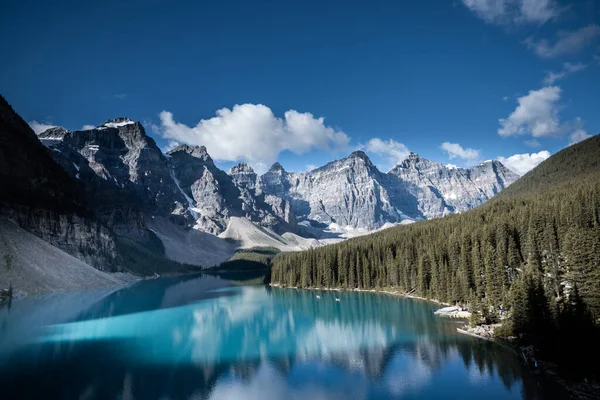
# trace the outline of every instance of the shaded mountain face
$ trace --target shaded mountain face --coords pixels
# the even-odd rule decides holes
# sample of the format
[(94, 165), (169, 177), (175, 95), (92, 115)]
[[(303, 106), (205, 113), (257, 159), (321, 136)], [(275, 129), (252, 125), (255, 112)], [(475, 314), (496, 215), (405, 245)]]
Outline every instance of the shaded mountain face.
[(153, 139), (147, 136), (141, 124), (125, 118), (118, 118), (107, 122), (93, 129), (81, 131), (68, 131), (62, 128), (53, 128), (40, 134), (39, 139), (53, 150), (54, 159), (83, 187), (88, 202), (98, 217), (119, 234), (134, 238), (139, 238), (147, 235), (144, 214), (168, 214), (177, 209), (182, 209), (186, 201), (172, 179), (168, 160), (156, 145)]
[[(0, 185), (3, 189), (0, 193), (0, 217), (14, 221), (21, 227), (70, 254), (100, 269), (110, 270), (116, 268), (117, 257), (115, 241), (110, 231), (96, 220), (93, 214), (87, 207), (84, 194), (73, 178), (53, 160), (53, 153), (58, 153), (43, 146), (25, 121), (17, 115), (4, 98), (0, 95)], [(53, 130), (55, 135), (62, 135), (63, 131)]]

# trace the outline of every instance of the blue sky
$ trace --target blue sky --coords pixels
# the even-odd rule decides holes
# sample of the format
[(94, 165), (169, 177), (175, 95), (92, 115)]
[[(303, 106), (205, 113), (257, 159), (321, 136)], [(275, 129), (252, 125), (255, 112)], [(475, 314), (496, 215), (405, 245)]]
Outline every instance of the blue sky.
[(433, 160), (463, 166), (498, 157), (520, 173), (572, 142), (600, 130), (600, 4), (595, 1), (562, 2), (553, 0), (430, 0), (391, 2), (293, 1), (107, 1), (103, 2), (25, 1), (4, 3), (0, 15), (0, 91), (25, 119), (41, 130), (39, 124), (78, 129), (120, 116), (142, 121), (162, 149), (178, 141), (205, 145), (224, 168), (245, 160), (262, 171), (277, 159), (289, 170), (300, 171), (346, 155), (357, 148), (363, 148), (384, 171), (413, 151)]

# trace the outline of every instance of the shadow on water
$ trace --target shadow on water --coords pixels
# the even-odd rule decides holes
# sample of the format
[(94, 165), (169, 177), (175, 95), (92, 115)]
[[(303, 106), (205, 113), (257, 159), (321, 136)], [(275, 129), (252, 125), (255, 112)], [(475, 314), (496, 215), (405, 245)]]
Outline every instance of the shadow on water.
[(75, 399), (134, 398), (138, 399), (269, 398), (460, 398), (519, 399), (565, 398), (554, 393), (548, 393), (532, 379), (514, 354), (495, 344), (456, 334), (456, 321), (436, 318), (432, 313), (434, 307), (428, 303), (369, 293), (342, 293), (276, 289), (262, 286), (236, 287), (220, 277), (201, 276), (148, 281), (114, 292), (102, 291), (66, 294), (36, 303), (15, 302), (10, 314), (2, 312), (0, 318), (16, 328), (3, 333), (0, 345), (0, 386), (3, 398), (60, 398)]

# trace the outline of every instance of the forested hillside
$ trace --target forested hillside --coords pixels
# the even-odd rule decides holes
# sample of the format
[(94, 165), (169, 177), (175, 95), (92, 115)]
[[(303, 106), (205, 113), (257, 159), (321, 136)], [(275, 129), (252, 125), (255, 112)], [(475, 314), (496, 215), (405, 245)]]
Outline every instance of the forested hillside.
[[(505, 331), (559, 358), (564, 358), (581, 349), (575, 347), (590, 343), (595, 331), (592, 321), (600, 317), (600, 136), (596, 136), (561, 151), (541, 164), (488, 203), (463, 214), (393, 228), (338, 244), (296, 253), (283, 253), (274, 258), (272, 269), (272, 283), (302, 287), (374, 288), (393, 287), (425, 297), (451, 303), (468, 304), (487, 320), (497, 319), (498, 315), (511, 316), (505, 322)], [(562, 351), (555, 351), (560, 342)], [(585, 350), (588, 355), (592, 349), (588, 346)]]

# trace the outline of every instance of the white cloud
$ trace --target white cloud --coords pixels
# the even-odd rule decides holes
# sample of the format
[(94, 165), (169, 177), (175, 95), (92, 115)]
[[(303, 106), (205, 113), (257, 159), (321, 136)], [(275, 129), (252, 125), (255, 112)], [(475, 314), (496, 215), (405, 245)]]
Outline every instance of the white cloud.
[(505, 119), (499, 119), (501, 127), (497, 132), (502, 136), (508, 136), (530, 134), (534, 137), (551, 136), (555, 136), (560, 135), (561, 128), (558, 115), (559, 107), (558, 103), (561, 95), (561, 89), (556, 86), (549, 86), (536, 90), (532, 90), (526, 95), (518, 98), (518, 105), (514, 111)]
[(172, 112), (163, 111), (159, 114), (161, 122), (160, 131), (164, 138), (193, 145), (205, 145), (213, 158), (222, 161), (247, 161), (259, 172), (262, 167), (273, 163), (281, 152), (287, 150), (302, 154), (313, 149), (331, 150), (348, 147), (349, 138), (344, 132), (325, 125), (324, 118), (316, 118), (311, 114), (290, 110), (284, 113), (284, 118), (276, 117), (270, 108), (261, 104), (235, 105), (232, 109), (224, 108), (217, 110), (215, 117), (201, 121), (193, 127), (174, 121)]
[(36, 135), (38, 135), (43, 132), (51, 128), (53, 128), (57, 126), (55, 125), (47, 124), (38, 122), (34, 120), (27, 123), (29, 124), (29, 125), (32, 129)]
[(480, 155), (480, 151), (475, 149), (467, 148), (463, 148), (460, 144), (456, 143), (445, 142), (441, 144), (441, 149), (448, 153), (449, 159), (460, 158), (466, 160), (472, 161), (478, 159)]
[(382, 140), (379, 138), (371, 138), (365, 145), (361, 145), (360, 147), (370, 153), (383, 157), (385, 161), (382, 164), (382, 169), (389, 169), (394, 166), (403, 161), (409, 156), (410, 152), (408, 148), (403, 144), (391, 139), (387, 140)]
[(532, 153), (516, 154), (511, 156), (507, 158), (503, 157), (498, 157), (497, 159), (508, 168), (519, 175), (523, 175), (532, 169), (543, 161), (550, 157), (551, 153), (545, 150), (537, 153)]
[(307, 164), (306, 167), (306, 171), (311, 171), (317, 168), (319, 168), (314, 164)]
[(577, 143), (586, 139), (592, 136), (593, 135), (587, 134), (587, 132), (583, 129), (578, 129), (569, 135), (569, 145), (571, 145)]
[(460, 168), (456, 165), (451, 163), (447, 164), (446, 163), (446, 167), (449, 169), (455, 169)]
[(580, 63), (572, 64), (567, 62), (563, 64), (563, 69), (557, 72), (549, 71), (546, 75), (544, 79), (544, 85), (552, 85), (556, 81), (564, 78), (574, 73), (585, 69), (588, 65)]
[(508, 96), (504, 96), (503, 99), (505, 101), (509, 101), (510, 99), (510, 97)]
[(89, 130), (94, 129), (97, 127), (94, 125), (86, 124), (82, 126), (81, 130)]
[(127, 94), (125, 93), (117, 93), (119, 94), (115, 94), (112, 96), (120, 100), (124, 100), (127, 96)]
[(502, 24), (536, 23), (542, 24), (558, 15), (561, 11), (554, 0), (462, 0), (465, 5), (482, 19), (489, 23)]
[(562, 30), (557, 33), (557, 39), (554, 44), (550, 44), (546, 39), (536, 40), (532, 37), (527, 38), (524, 42), (527, 47), (535, 52), (539, 56), (545, 58), (551, 58), (566, 54), (571, 54), (575, 53), (594, 41), (600, 34), (600, 25), (592, 24), (578, 30), (572, 31), (568, 31)]

